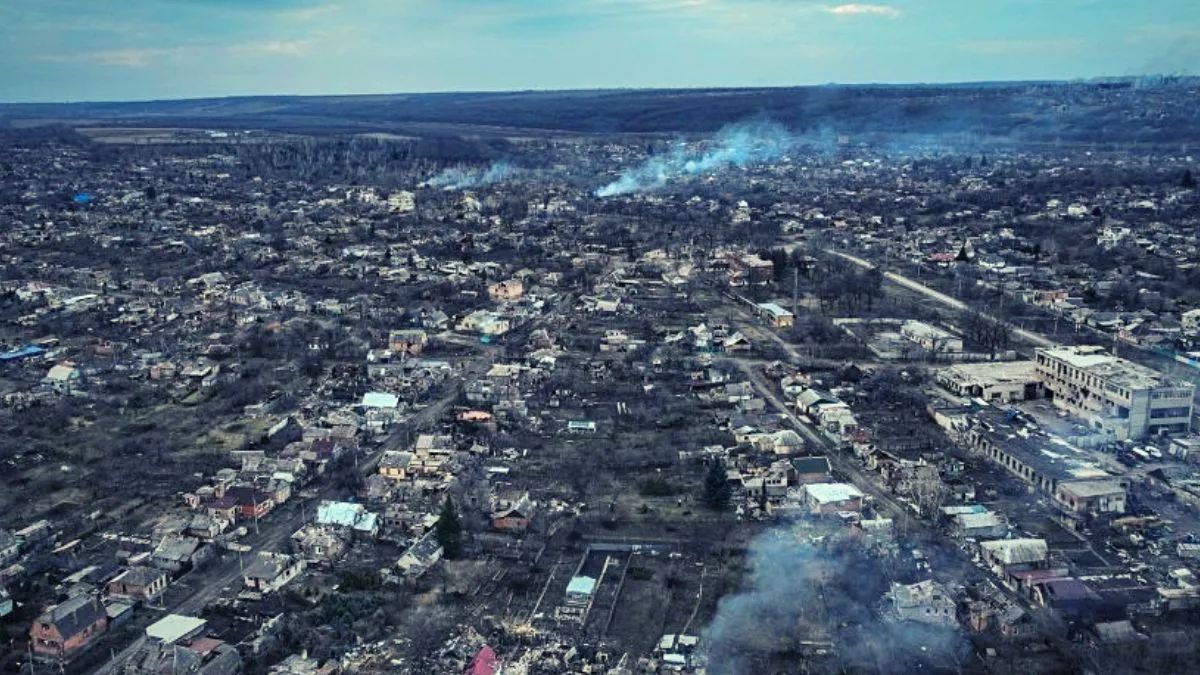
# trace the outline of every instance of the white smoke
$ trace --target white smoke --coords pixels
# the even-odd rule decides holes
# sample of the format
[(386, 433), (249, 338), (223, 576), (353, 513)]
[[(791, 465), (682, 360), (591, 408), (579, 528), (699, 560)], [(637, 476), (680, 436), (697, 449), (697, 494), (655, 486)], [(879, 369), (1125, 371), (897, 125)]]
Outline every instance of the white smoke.
[(605, 197), (657, 189), (674, 180), (683, 180), (728, 167), (740, 168), (777, 159), (793, 147), (794, 137), (781, 125), (768, 121), (739, 122), (722, 127), (709, 142), (691, 144), (679, 143), (668, 154), (652, 157), (641, 165), (627, 170), (616, 180), (596, 190), (595, 195)]
[(509, 162), (500, 161), (492, 164), (487, 169), (452, 167), (447, 168), (425, 183), (426, 186), (451, 190), (474, 188), (511, 179), (520, 171)]
[(966, 641), (957, 630), (916, 623), (883, 620), (878, 611), (881, 594), (887, 587), (882, 574), (887, 562), (873, 558), (841, 533), (821, 538), (820, 544), (805, 540), (796, 529), (780, 528), (763, 533), (749, 547), (749, 573), (743, 590), (721, 598), (715, 615), (701, 637), (710, 675), (753, 675), (763, 661), (800, 652), (806, 645), (830, 643), (834, 652), (822, 666), (812, 662), (812, 671), (903, 673), (917, 672), (933, 664), (956, 663), (968, 648)]

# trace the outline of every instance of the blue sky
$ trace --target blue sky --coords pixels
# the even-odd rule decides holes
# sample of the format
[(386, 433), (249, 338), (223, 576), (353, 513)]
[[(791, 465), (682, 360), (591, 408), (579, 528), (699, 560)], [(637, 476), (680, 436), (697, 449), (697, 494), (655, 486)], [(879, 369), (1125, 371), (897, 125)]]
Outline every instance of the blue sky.
[(1172, 72), (1200, 73), (1200, 0), (883, 0), (852, 3), (799, 0), (0, 0), (0, 101), (125, 100), (259, 94), (314, 94), (623, 87), (753, 86), (827, 83), (962, 81), (1091, 77)]

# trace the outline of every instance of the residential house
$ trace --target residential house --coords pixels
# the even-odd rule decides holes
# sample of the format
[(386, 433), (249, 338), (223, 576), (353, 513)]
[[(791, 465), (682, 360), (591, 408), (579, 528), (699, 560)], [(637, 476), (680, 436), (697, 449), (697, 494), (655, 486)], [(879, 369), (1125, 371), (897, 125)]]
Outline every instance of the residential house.
[(397, 562), (397, 566), (407, 577), (419, 577), (441, 559), (444, 551), (431, 530), (423, 536), (403, 553)]
[(413, 453), (406, 451), (386, 451), (378, 464), (378, 474), (386, 478), (394, 480), (407, 480), (410, 476), (410, 467), (413, 461)]
[(29, 631), (31, 649), (36, 658), (67, 661), (93, 644), (95, 640), (107, 630), (108, 618), (103, 604), (96, 594), (80, 594), (48, 609), (34, 620)]
[(1044, 539), (1036, 538), (1019, 538), (984, 541), (979, 544), (981, 554), (984, 561), (996, 574), (1006, 581), (1009, 572), (1044, 568), (1048, 562), (1048, 545)]
[(770, 324), (773, 328), (791, 328), (794, 324), (794, 314), (776, 303), (770, 302), (760, 303), (755, 306), (759, 312)]
[(908, 585), (893, 582), (886, 596), (890, 604), (890, 610), (897, 619), (911, 621), (939, 626), (953, 627), (957, 624), (956, 611), (956, 603), (944, 586), (932, 580), (928, 580)]
[(389, 350), (395, 354), (404, 354), (414, 356), (420, 354), (428, 343), (428, 336), (423, 330), (415, 329), (392, 330), (389, 335)]
[(1008, 533), (1008, 523), (999, 515), (990, 511), (984, 510), (980, 512), (960, 513), (953, 516), (953, 530), (957, 535), (965, 538), (984, 539), (1002, 538)]
[(109, 596), (139, 602), (147, 602), (159, 596), (167, 587), (169, 580), (167, 573), (161, 569), (145, 566), (135, 566), (124, 571), (106, 584), (106, 592)]
[(221, 640), (207, 637), (173, 643), (148, 640), (124, 663), (122, 675), (235, 675), (242, 672), (242, 661), (237, 648)]
[(525, 293), (524, 284), (518, 279), (512, 279), (488, 285), (488, 294), (491, 299), (495, 301), (509, 301), (518, 299)]
[(244, 585), (249, 591), (262, 594), (270, 593), (278, 590), (299, 575), (305, 568), (305, 563), (302, 558), (290, 556), (282, 553), (260, 552), (254, 561), (246, 567), (243, 573)]
[(22, 542), (20, 538), (7, 530), (0, 529), (0, 566), (6, 565), (17, 559), (21, 551)]
[(841, 512), (856, 512), (861, 511), (864, 494), (854, 485), (846, 483), (813, 483), (804, 485), (800, 488), (806, 510), (813, 514), (833, 514)]
[(317, 508), (315, 522), (319, 525), (347, 530), (357, 536), (373, 538), (378, 534), (380, 523), (378, 514), (368, 511), (364, 505), (350, 502), (323, 501)]
[(500, 531), (515, 533), (522, 533), (526, 531), (533, 516), (533, 505), (527, 492), (517, 495), (495, 500), (490, 516), (493, 528)]
[(208, 560), (212, 554), (212, 547), (204, 545), (201, 540), (191, 537), (176, 535), (167, 535), (152, 552), (150, 560), (152, 566), (177, 575), (199, 566)]
[(78, 389), (82, 382), (83, 375), (81, 370), (71, 361), (63, 361), (51, 367), (43, 380), (43, 384), (57, 392), (67, 394), (71, 393)]
[(789, 477), (792, 484), (803, 484), (827, 482), (831, 476), (831, 469), (828, 458), (824, 456), (813, 456), (809, 457), (798, 457), (791, 459)]
[(931, 354), (961, 353), (964, 347), (962, 338), (944, 329), (917, 320), (907, 320), (900, 327), (900, 335), (906, 339), (918, 345), (923, 349)]
[(263, 517), (273, 509), (276, 504), (275, 496), (271, 493), (253, 486), (243, 485), (238, 485), (227, 488), (222, 499), (231, 502), (239, 519), (256, 520)]
[(346, 537), (334, 528), (317, 526), (309, 524), (302, 528), (293, 534), (291, 538), (292, 550), (308, 563), (321, 564), (329, 563), (339, 558), (346, 549)]

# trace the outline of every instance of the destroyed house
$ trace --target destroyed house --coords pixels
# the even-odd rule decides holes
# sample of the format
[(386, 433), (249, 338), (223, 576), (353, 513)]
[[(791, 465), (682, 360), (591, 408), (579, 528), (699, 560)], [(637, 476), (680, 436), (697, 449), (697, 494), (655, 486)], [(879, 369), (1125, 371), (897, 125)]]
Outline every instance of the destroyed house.
[(242, 662), (238, 651), (234, 646), (213, 638), (203, 637), (175, 644), (152, 641), (146, 641), (124, 665), (124, 675), (234, 675), (242, 671)]
[(390, 351), (398, 354), (419, 355), (428, 342), (428, 336), (423, 330), (415, 329), (403, 329), (390, 331), (388, 343)]
[(163, 570), (151, 567), (138, 566), (127, 569), (109, 582), (106, 587), (106, 591), (109, 596), (139, 601), (148, 601), (160, 595), (166, 588), (169, 581), (168, 576)]
[(533, 513), (533, 505), (526, 493), (514, 499), (499, 500), (491, 514), (491, 519), (493, 528), (500, 531), (518, 533), (523, 533), (528, 529)]
[(360, 536), (373, 537), (377, 534), (380, 526), (378, 514), (367, 511), (361, 503), (324, 501), (318, 507), (315, 521), (319, 525), (347, 529)]
[(908, 585), (893, 583), (887, 596), (895, 617), (901, 620), (944, 626), (953, 626), (957, 624), (956, 611), (956, 603), (943, 586), (932, 580), (927, 580), (914, 584)]
[(151, 554), (151, 564), (155, 567), (174, 574), (179, 574), (195, 567), (207, 560), (211, 552), (209, 547), (205, 546), (200, 540), (190, 537), (170, 535), (164, 538)]
[(248, 565), (243, 573), (244, 584), (248, 590), (264, 594), (277, 591), (301, 573), (305, 567), (303, 559), (278, 553), (260, 552), (252, 564)]

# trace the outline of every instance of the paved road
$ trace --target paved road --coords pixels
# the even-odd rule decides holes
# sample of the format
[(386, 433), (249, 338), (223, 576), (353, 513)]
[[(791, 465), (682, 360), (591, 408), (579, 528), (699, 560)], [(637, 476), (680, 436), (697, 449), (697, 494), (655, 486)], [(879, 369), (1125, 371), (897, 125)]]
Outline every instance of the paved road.
[[(449, 341), (478, 348), (480, 353), (469, 361), (458, 375), (457, 383), (435, 401), (410, 416), (391, 430), (378, 446), (358, 462), (359, 471), (364, 475), (373, 472), (384, 452), (403, 448), (409, 443), (413, 433), (425, 429), (442, 418), (459, 399), (459, 388), (484, 374), (490, 367), (501, 346), (484, 346), (465, 337)], [(188, 582), (201, 581), (201, 587), (166, 610), (171, 613), (195, 615), (221, 596), (227, 587), (241, 585), (241, 565), (237, 554), (227, 553), (202, 570), (194, 571)], [(338, 497), (336, 486), (326, 484), (321, 486), (318, 496), (309, 500), (298, 498), (259, 523), (259, 533), (252, 533), (243, 541), (256, 551), (276, 549), (307, 521), (308, 508), (297, 508), (310, 502)], [(94, 671), (92, 675), (116, 675), (121, 667), (145, 642), (145, 636), (140, 636), (112, 659)], [(527, 323), (522, 329), (531, 331), (554, 320), (575, 301), (575, 294), (566, 294), (552, 309)]]
[(740, 359), (728, 360), (745, 374), (761, 396), (785, 418), (813, 447), (823, 449), (833, 468), (850, 479), (854, 484), (865, 492), (872, 495), (877, 504), (882, 504), (889, 512), (901, 530), (908, 525), (912, 516), (911, 511), (898, 501), (887, 491), (880, 487), (852, 460), (846, 458), (840, 448), (827, 437), (799, 419), (776, 393), (766, 378), (751, 361)]
[[(959, 310), (971, 310), (967, 304), (953, 297), (924, 285), (917, 281), (894, 272), (883, 271), (883, 276), (892, 283), (922, 294), (946, 306)], [(1008, 327), (1013, 333), (1025, 341), (1040, 347), (1052, 347), (1059, 344), (1038, 333), (1024, 329), (1010, 322), (986, 313), (981, 313), (984, 317), (1001, 323)], [(874, 269), (876, 265), (864, 259), (842, 252), (826, 249), (827, 252), (840, 257), (866, 269)]]
[[(338, 497), (338, 487), (328, 484), (320, 486), (318, 495), (312, 499), (295, 498), (260, 522), (258, 534), (252, 530), (242, 543), (249, 545), (256, 551), (277, 550), (291, 535), (305, 524), (313, 510), (307, 507), (310, 503)], [(241, 587), (241, 566), (238, 553), (226, 552), (222, 557), (185, 578), (189, 583), (200, 582), (200, 588), (167, 609), (170, 613), (189, 615), (199, 614), (208, 604), (218, 599), (228, 587)], [(395, 427), (378, 447), (359, 460), (359, 470), (364, 476), (372, 472), (385, 451), (400, 448), (407, 444), (412, 433), (421, 430), (440, 419), (458, 399), (458, 389), (455, 387), (434, 402), (423, 408)], [(94, 675), (116, 675), (121, 667), (146, 641), (143, 634), (105, 664), (93, 671)], [(478, 359), (469, 363), (461, 374), (464, 382), (477, 377), (490, 366), (488, 360)], [(253, 553), (244, 554), (248, 563)]]

